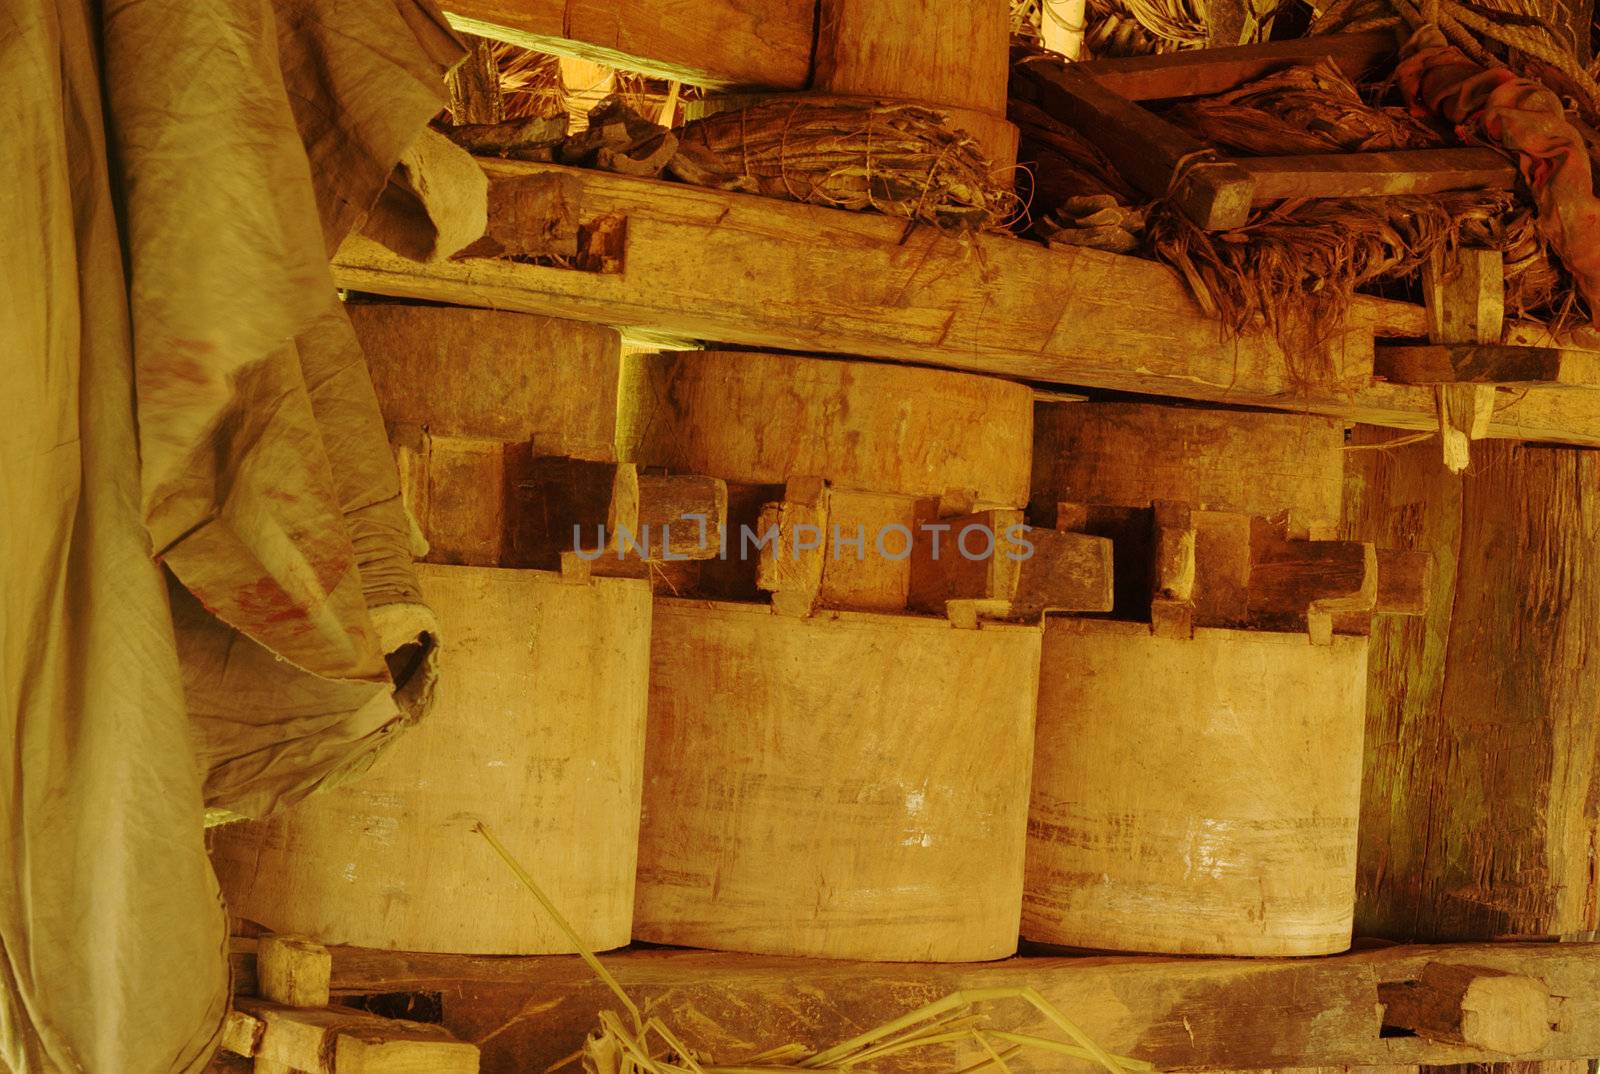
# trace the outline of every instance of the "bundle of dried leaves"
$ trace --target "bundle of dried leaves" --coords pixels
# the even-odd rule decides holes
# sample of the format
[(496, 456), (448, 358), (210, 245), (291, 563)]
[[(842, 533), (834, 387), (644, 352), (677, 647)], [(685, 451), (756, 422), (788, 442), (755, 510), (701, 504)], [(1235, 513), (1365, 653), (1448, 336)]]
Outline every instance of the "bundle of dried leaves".
[(971, 136), (946, 125), (939, 114), (923, 107), (827, 97), (790, 97), (746, 105), (690, 122), (680, 129), (679, 151), (666, 168), (670, 174), (686, 182), (856, 210), (867, 209), (935, 225), (995, 229), (1003, 227), (1018, 209), (1009, 174), (996, 175)]

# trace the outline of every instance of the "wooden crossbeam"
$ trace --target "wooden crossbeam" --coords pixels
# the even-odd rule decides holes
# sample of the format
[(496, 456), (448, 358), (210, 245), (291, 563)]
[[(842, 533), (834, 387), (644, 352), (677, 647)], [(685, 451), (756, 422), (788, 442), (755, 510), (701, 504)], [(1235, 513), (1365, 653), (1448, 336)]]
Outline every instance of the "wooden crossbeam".
[[(1150, 1062), (1163, 1071), (1402, 1065), (1580, 1058), (1600, 1054), (1600, 944), (1479, 945), (1400, 947), (1321, 959), (1184, 959), (1137, 957), (1030, 957), (983, 964), (891, 964), (652, 950), (602, 955), (601, 960), (637, 1004), (659, 1017), (701, 1055), (731, 1063), (786, 1042), (821, 1048), (962, 989), (1032, 986), (1108, 1050)], [(489, 958), (335, 949), (335, 994), (448, 991), (444, 1025), (461, 1038), (481, 1042), (484, 1071), (542, 1069), (576, 1051), (614, 997), (576, 957)], [(1422, 980), (1429, 967), (1458, 965), (1526, 977), (1548, 989), (1548, 1033), (1532, 1047), (1515, 1055), (1478, 1044), (1382, 1034), (1381, 987)], [(1056, 1032), (1023, 1003), (983, 1005), (995, 1026), (1048, 1036)], [(910, 1071), (951, 1070), (948, 1053), (899, 1068)]]
[(1398, 50), (1394, 34), (1381, 32), (1332, 35), (1268, 42), (1262, 44), (1177, 52), (1156, 55), (1092, 60), (1080, 65), (1103, 86), (1128, 101), (1183, 98), (1224, 92), (1287, 66), (1312, 63), (1330, 57), (1351, 79), (1358, 79)]
[(1457, 343), (1420, 345), (1381, 345), (1376, 348), (1374, 373), (1394, 383), (1425, 385), (1450, 384), (1488, 384), (1516, 387), (1563, 385), (1600, 388), (1600, 353), (1551, 347), (1519, 346), (1500, 344)]
[(1485, 189), (1508, 189), (1516, 182), (1517, 170), (1509, 159), (1491, 149), (1467, 148), (1336, 154), (1325, 154), (1233, 159), (1253, 179), (1253, 202), (1258, 204), (1290, 198), (1344, 198), (1431, 194), (1447, 191)]
[[(426, 265), (408, 261), (359, 236), (347, 241), (333, 263), (335, 281), (348, 289), (470, 306), (512, 309), (687, 338), (792, 350), (899, 359), (1033, 381), (1328, 414), (1354, 421), (1417, 430), (1438, 428), (1432, 388), (1371, 381), (1372, 335), (1421, 337), (1427, 332), (1423, 309), (1416, 306), (1357, 297), (1343, 331), (1332, 334), (1323, 353), (1287, 355), (1272, 336), (1257, 333), (1231, 339), (1192, 299), (1178, 275), (1159, 263), (1082, 248), (1049, 248), (1002, 235), (951, 235), (932, 228), (907, 228), (903, 220), (546, 164), (483, 160), (492, 187), (552, 175), (569, 180), (585, 219), (611, 214), (623, 221), (625, 253), (617, 272), (589, 272), (484, 257)], [(1600, 399), (1563, 389), (1532, 388), (1495, 406), (1489, 436), (1600, 446)]]

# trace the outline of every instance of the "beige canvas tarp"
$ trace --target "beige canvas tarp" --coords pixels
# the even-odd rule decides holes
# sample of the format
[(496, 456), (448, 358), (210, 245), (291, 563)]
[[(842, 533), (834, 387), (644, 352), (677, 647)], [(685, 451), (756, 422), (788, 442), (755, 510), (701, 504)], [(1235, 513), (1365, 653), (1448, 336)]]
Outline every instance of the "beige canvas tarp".
[(442, 98), (442, 76), (461, 51), (434, 11), (415, 0), (7, 0), (0, 10), (0, 612), (0, 721), (8, 754), (0, 776), (0, 1065), (12, 1070), (150, 1074), (199, 1069), (214, 1045), (227, 997), (226, 920), (202, 845), (205, 808), (255, 816), (359, 768), (427, 704), (431, 623), (409, 566), (411, 537), (369, 381), (327, 271), (326, 254), (368, 212), (395, 164)]

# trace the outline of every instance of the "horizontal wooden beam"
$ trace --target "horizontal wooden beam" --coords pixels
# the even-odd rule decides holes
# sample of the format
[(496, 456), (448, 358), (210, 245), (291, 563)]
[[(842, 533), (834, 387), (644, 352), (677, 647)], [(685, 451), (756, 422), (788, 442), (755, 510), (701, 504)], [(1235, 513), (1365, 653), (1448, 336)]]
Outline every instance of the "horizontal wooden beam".
[(1518, 171), (1508, 158), (1490, 149), (1460, 149), (1431, 149), (1385, 152), (1329, 154), (1233, 159), (1254, 181), (1253, 201), (1257, 204), (1289, 198), (1344, 198), (1431, 194), (1445, 191), (1512, 188)]
[[(1399, 947), (1321, 959), (1182, 959), (1139, 957), (1032, 957), (980, 964), (880, 964), (645, 949), (600, 957), (638, 1006), (659, 1017), (702, 1056), (729, 1063), (790, 1041), (823, 1048), (960, 990), (1031, 986), (1109, 1051), (1152, 1062), (1160, 1070), (1244, 1069), (1571, 1059), (1600, 1055), (1600, 944)], [(480, 1043), (484, 1072), (541, 1068), (576, 1051), (603, 1009), (618, 1006), (604, 987), (576, 957), (492, 958), (335, 949), (335, 994), (438, 992), (444, 997), (444, 1025), (462, 1039)], [(1549, 1032), (1533, 1048), (1515, 1055), (1476, 1045), (1381, 1034), (1380, 986), (1420, 981), (1426, 968), (1452, 965), (1517, 975), (1539, 982), (1550, 993)], [(1055, 1031), (1022, 1002), (983, 1005), (995, 1027), (1054, 1037)], [(908, 1071), (953, 1069), (946, 1052), (893, 1068)]]
[(1375, 374), (1396, 383), (1413, 384), (1473, 383), (1512, 386), (1564, 385), (1600, 388), (1600, 353), (1548, 347), (1464, 343), (1429, 345), (1380, 345), (1375, 352)]
[(1080, 65), (1106, 88), (1131, 101), (1182, 98), (1223, 92), (1287, 66), (1311, 63), (1328, 56), (1353, 80), (1398, 50), (1395, 36), (1387, 31), (1302, 38), (1249, 45), (1140, 56), (1094, 60)]
[(702, 0), (688, 7), (677, 0), (500, 0), (444, 0), (446, 17), (457, 29), (547, 53), (581, 58), (626, 70), (718, 89), (749, 88), (804, 90), (809, 82), (815, 17), (815, 0)]
[[(1353, 303), (1344, 332), (1331, 335), (1321, 352), (1287, 354), (1270, 334), (1231, 337), (1195, 303), (1177, 274), (1159, 263), (1077, 247), (1048, 247), (1003, 235), (954, 234), (888, 217), (545, 164), (484, 160), (491, 187), (519, 183), (567, 181), (586, 221), (609, 214), (626, 221), (621, 271), (596, 273), (487, 257), (426, 265), (405, 260), (359, 235), (346, 242), (333, 264), (340, 287), (388, 295), (544, 314), (677, 338), (918, 362), (1031, 381), (1320, 413), (1377, 425), (1419, 430), (1438, 428), (1432, 388), (1372, 381), (1373, 335), (1422, 337), (1427, 329), (1421, 307), (1360, 297)], [(1489, 435), (1600, 446), (1600, 398), (1563, 389), (1537, 388), (1500, 395)]]

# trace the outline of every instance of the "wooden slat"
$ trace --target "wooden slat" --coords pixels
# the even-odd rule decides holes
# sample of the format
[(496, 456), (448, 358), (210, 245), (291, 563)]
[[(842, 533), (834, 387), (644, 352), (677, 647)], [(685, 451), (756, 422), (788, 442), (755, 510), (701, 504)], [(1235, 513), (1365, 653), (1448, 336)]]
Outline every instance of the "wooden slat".
[(1509, 189), (1517, 179), (1517, 170), (1510, 160), (1493, 150), (1467, 148), (1249, 158), (1237, 158), (1233, 161), (1254, 179), (1253, 201), (1257, 204), (1289, 198), (1342, 198), (1429, 194), (1454, 190)]
[[(597, 274), (486, 258), (426, 265), (407, 261), (358, 236), (347, 242), (333, 263), (336, 281), (351, 289), (473, 306), (489, 306), (744, 345), (890, 358), (1044, 382), (1329, 414), (1350, 420), (1409, 429), (1438, 428), (1431, 388), (1370, 382), (1372, 334), (1422, 336), (1426, 330), (1420, 307), (1365, 298), (1354, 301), (1346, 333), (1333, 335), (1323, 356), (1297, 353), (1291, 361), (1272, 337), (1258, 334), (1229, 339), (1190, 297), (1176, 273), (1154, 262), (1081, 248), (1049, 248), (1004, 236), (957, 236), (887, 218), (546, 164), (484, 161), (492, 185), (551, 170), (572, 176), (588, 217), (611, 212), (626, 216), (626, 256), (622, 272)], [(1489, 435), (1600, 446), (1600, 400), (1565, 390), (1531, 389), (1498, 400)]]
[(1096, 145), (1124, 177), (1151, 198), (1169, 198), (1198, 226), (1209, 230), (1241, 227), (1248, 219), (1253, 187), (1251, 176), (1237, 165), (1219, 159), (1199, 141), (1148, 110), (1108, 90), (1078, 64), (1065, 64), (1047, 59), (1042, 62), (1018, 64), (1015, 75), (1038, 95), (1040, 108)]
[(1384, 32), (1293, 39), (1253, 45), (1178, 52), (1159, 55), (1094, 60), (1081, 65), (1104, 86), (1128, 100), (1150, 100), (1205, 95), (1223, 92), (1282, 68), (1296, 64), (1312, 63), (1325, 56), (1331, 58), (1346, 74), (1356, 78), (1396, 51), (1395, 35)]
[(719, 89), (739, 88), (806, 89), (810, 69), (815, 13), (813, 0), (701, 0), (689, 5), (680, 0), (631, 0), (627, 4), (603, 0), (449, 0), (443, 5), (450, 23), (458, 29), (544, 52), (580, 58), (618, 68)]
[[(1161, 1070), (1259, 1069), (1284, 1067), (1466, 1063), (1506, 1057), (1479, 1047), (1380, 1035), (1379, 984), (1417, 980), (1429, 963), (1473, 965), (1538, 978), (1552, 993), (1551, 1032), (1542, 1045), (1517, 1059), (1566, 1059), (1600, 1054), (1600, 945), (1527, 944), (1397, 948), (1319, 959), (1020, 958), (975, 965), (883, 964), (651, 950), (600, 956), (635, 1001), (662, 1019), (702, 1055), (733, 1062), (788, 1041), (822, 1048), (961, 989), (1032, 986), (1108, 1050), (1153, 1062)], [(484, 1072), (541, 1069), (576, 1050), (603, 1008), (616, 1002), (578, 958), (476, 958), (342, 949), (335, 954), (335, 991), (350, 993), (449, 989), (444, 1021), (460, 1038), (482, 1042)], [(1055, 1032), (1023, 1003), (986, 1006), (1000, 1026), (1054, 1037)], [(947, 1052), (894, 1068), (908, 1072), (952, 1070)]]
[(1375, 374), (1392, 382), (1421, 385), (1467, 383), (1521, 387), (1558, 385), (1600, 387), (1600, 353), (1551, 347), (1533, 347), (1467, 343), (1427, 345), (1379, 345), (1375, 355)]

